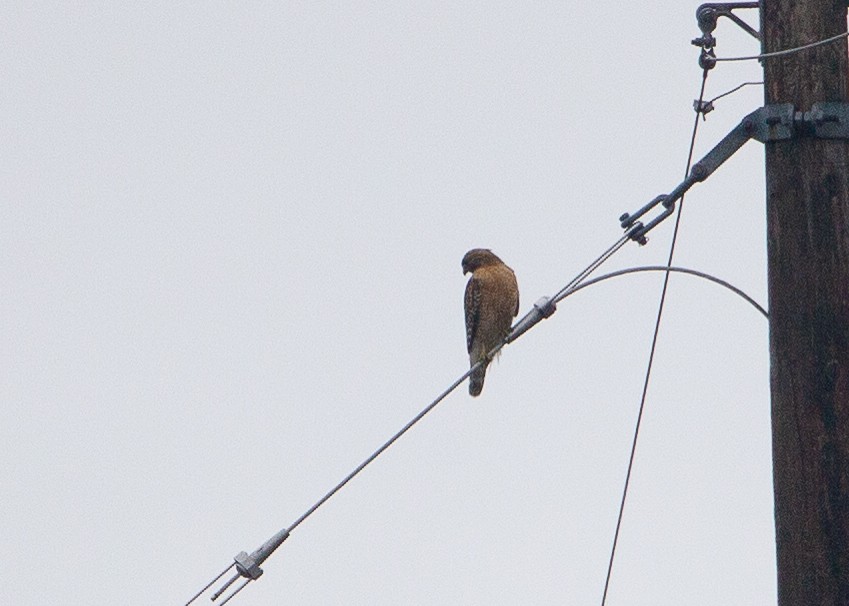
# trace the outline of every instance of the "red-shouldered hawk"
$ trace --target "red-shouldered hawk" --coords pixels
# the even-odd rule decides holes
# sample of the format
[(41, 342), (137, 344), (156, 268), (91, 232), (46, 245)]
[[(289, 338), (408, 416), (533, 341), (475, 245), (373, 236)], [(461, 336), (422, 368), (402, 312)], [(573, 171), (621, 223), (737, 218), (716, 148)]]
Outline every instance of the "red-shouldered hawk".
[(472, 249), (464, 255), (462, 262), (463, 273), (473, 272), (465, 291), (465, 319), (468, 351), (471, 367), (480, 361), (485, 361), (469, 378), (469, 394), (476, 397), (481, 393), (488, 363), (487, 354), (509, 334), (513, 317), (519, 313), (519, 293), (515, 273), (488, 249)]

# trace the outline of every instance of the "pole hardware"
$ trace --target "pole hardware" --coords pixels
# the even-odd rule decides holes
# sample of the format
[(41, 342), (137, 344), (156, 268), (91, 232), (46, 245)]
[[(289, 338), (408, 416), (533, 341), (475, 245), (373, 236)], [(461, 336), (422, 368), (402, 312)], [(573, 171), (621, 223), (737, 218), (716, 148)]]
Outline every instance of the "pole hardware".
[(191, 604), (229, 571), (235, 566), (237, 572), (231, 577), (211, 596), (210, 600), (215, 601), (225, 593), (240, 577), (246, 580), (233, 591), (220, 603), (222, 606), (238, 593), (249, 583), (259, 578), (264, 572), (260, 566), (289, 536), (289, 529), (284, 528), (273, 536), (256, 550), (249, 554), (243, 551), (236, 555), (232, 564), (208, 584), (191, 599), (187, 602), (186, 606)]
[(556, 310), (556, 302), (548, 297), (543, 296), (533, 305), (533, 309), (515, 325), (508, 336), (505, 342), (509, 344), (517, 339), (540, 321), (553, 315)]
[(760, 41), (760, 33), (732, 12), (737, 9), (759, 9), (759, 2), (737, 2), (735, 3), (706, 3), (699, 6), (696, 12), (697, 23), (702, 33), (702, 38), (697, 38), (691, 42), (696, 46), (713, 48), (715, 41), (712, 34), (716, 27), (719, 17), (727, 17), (745, 31)]
[(813, 104), (811, 110), (807, 112), (796, 112), (794, 118), (801, 127), (810, 130), (810, 134), (817, 138), (836, 139), (849, 139), (849, 103), (837, 102), (818, 102)]
[(264, 573), (260, 566), (271, 554), (289, 535), (288, 529), (283, 529), (277, 533), (259, 548), (249, 555), (245, 552), (241, 552), (234, 558), (237, 569), (241, 576), (255, 580)]
[[(749, 140), (754, 139), (763, 143), (786, 140), (796, 137), (812, 137), (834, 139), (849, 139), (849, 103), (829, 102), (813, 103), (810, 112), (795, 111), (793, 104), (773, 104), (762, 107), (749, 114), (697, 163), (693, 165), (688, 176), (668, 194), (659, 195), (634, 213), (625, 213), (619, 217), (621, 227), (625, 230), (629, 238), (643, 245), (647, 242), (646, 234), (674, 212), (676, 203), (694, 184), (705, 180)], [(660, 204), (664, 209), (649, 222), (645, 224), (638, 220)]]
[(696, 12), (697, 23), (702, 33), (700, 37), (693, 39), (690, 43), (702, 49), (699, 59), (699, 66), (707, 71), (716, 66), (716, 57), (715, 52), (716, 40), (712, 33), (716, 28), (719, 17), (727, 17), (756, 39), (760, 40), (760, 33), (734, 14), (734, 9), (746, 9), (759, 8), (759, 2), (739, 2), (735, 3), (708, 3), (700, 5)]

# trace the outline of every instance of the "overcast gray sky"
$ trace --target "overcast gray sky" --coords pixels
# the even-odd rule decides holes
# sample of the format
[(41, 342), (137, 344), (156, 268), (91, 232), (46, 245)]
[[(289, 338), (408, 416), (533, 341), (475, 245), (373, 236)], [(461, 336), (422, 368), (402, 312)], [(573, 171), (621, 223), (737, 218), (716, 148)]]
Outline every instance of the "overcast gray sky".
[[(490, 247), (516, 271), (524, 313), (540, 296), (553, 294), (620, 235), (617, 217), (672, 189), (683, 176), (701, 71), (697, 65), (695, 1), (665, 0), (650, 3), (518, 2), (5, 3), (0, 10), (0, 288), (1, 602), (9, 604), (182, 604), (243, 550), (250, 551), (295, 519), (466, 370), (461, 257), (470, 247)], [(265, 575), (231, 603), (243, 606), (353, 604), (598, 604), (601, 595), (662, 280), (660, 274), (623, 277), (565, 299), (555, 315), (509, 347), (489, 372), (482, 397), (471, 400), (464, 385), (292, 534), (264, 566)], [(686, 276), (672, 277), (608, 605), (747, 605), (775, 603), (766, 321), (746, 303), (714, 285)], [(763, 150), (752, 142), (686, 200), (675, 262), (728, 279), (766, 305)], [(698, 158), (763, 101), (754, 85), (719, 101), (698, 132)], [(647, 247), (628, 244), (603, 270), (666, 262), (672, 221), (655, 230)], [(707, 79), (707, 98), (762, 76), (758, 62), (720, 64)], [(727, 20), (716, 30), (720, 57), (757, 53), (757, 42)], [(757, 26), (756, 10), (740, 13)]]

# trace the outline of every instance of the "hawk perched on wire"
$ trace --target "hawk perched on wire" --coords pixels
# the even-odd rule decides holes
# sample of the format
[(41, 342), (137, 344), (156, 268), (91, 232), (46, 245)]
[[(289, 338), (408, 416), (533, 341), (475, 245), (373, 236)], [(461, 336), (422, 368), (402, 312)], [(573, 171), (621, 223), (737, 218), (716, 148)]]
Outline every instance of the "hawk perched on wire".
[(462, 265), (463, 273), (473, 272), (465, 291), (465, 320), (468, 352), (471, 366), (483, 360), (482, 365), (470, 375), (469, 386), (469, 394), (476, 397), (481, 393), (488, 363), (487, 354), (509, 334), (513, 317), (517, 315), (519, 308), (519, 293), (515, 274), (501, 259), (487, 249), (472, 249), (463, 256)]

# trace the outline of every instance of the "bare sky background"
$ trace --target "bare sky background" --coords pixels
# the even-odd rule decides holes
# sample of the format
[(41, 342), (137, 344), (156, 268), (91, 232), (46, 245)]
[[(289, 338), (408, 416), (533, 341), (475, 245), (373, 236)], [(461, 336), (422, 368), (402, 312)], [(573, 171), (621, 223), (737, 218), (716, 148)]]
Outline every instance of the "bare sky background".
[[(0, 315), (0, 492), (0, 602), (7, 604), (182, 604), (243, 550), (250, 551), (291, 522), (466, 370), (460, 259), (470, 247), (490, 247), (517, 272), (524, 314), (538, 297), (553, 294), (620, 235), (617, 217), (672, 189), (683, 177), (699, 82), (695, 2), (666, 0), (650, 3), (321, 2), (5, 3), (0, 10)], [(662, 279), (660, 274), (625, 277), (590, 288), (564, 301), (556, 314), (505, 350), (475, 401), (464, 385), (299, 528), (264, 565), (265, 575), (230, 603), (243, 606), (354, 604), (596, 604), (600, 601)], [(766, 320), (723, 288), (685, 276), (672, 276), (608, 605), (767, 605), (775, 600)], [(686, 200), (675, 262), (728, 279), (766, 305), (763, 150), (751, 142)], [(697, 159), (763, 100), (754, 85), (718, 101), (697, 134)], [(603, 270), (665, 262), (673, 226), (670, 220), (652, 233), (648, 246), (627, 245)], [(707, 79), (707, 99), (762, 76), (758, 62), (720, 64)], [(719, 56), (757, 54), (759, 43), (725, 20), (716, 31)], [(757, 28), (757, 11), (740, 13)]]

